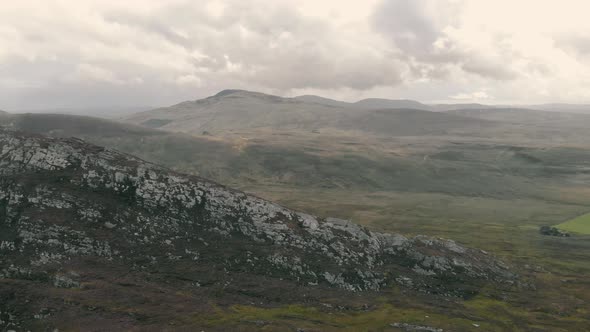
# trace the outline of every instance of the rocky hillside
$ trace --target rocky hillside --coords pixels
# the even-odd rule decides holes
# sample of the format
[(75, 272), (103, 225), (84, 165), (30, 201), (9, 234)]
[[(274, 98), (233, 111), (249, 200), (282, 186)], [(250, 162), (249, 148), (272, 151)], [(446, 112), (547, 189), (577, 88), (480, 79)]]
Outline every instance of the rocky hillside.
[[(479, 287), (489, 282), (508, 285), (514, 283), (515, 277), (506, 267), (481, 250), (465, 248), (451, 241), (420, 236), (409, 238), (399, 235), (377, 233), (343, 220), (316, 218), (199, 178), (178, 174), (136, 158), (74, 139), (51, 138), (0, 130), (0, 281), (21, 280), (33, 282), (39, 287), (80, 288), (97, 277), (90, 271), (106, 266), (126, 266), (131, 270), (149, 270), (178, 275), (199, 285), (211, 285), (225, 280), (223, 276), (243, 274), (287, 281), (306, 287), (325, 287), (355, 292), (380, 290), (391, 285), (448, 296), (467, 296), (476, 293)], [(86, 272), (73, 271), (78, 262), (86, 262)], [(6, 294), (7, 283), (0, 283), (0, 298)], [(0, 305), (0, 311), (15, 310)], [(4, 298), (0, 303), (13, 303)]]

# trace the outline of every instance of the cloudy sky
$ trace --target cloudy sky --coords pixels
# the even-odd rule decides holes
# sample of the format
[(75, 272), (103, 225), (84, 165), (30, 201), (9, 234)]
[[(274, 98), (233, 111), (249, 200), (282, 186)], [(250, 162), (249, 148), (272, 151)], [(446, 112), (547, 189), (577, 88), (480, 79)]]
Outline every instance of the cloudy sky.
[(303, 0), (61, 0), (3, 1), (0, 7), (0, 109), (8, 110), (71, 107), (165, 105), (203, 97), (227, 88), (240, 88), (284, 95), (315, 94), (347, 100), (369, 97), (407, 98), (430, 102), (537, 103), (548, 102), (590, 103), (590, 2), (586, 0)]

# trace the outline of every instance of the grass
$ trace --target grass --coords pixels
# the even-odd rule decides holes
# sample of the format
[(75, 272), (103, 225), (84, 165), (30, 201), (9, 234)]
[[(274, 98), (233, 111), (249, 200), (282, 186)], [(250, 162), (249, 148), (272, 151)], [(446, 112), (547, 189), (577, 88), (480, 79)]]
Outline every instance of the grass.
[(510, 325), (510, 323), (495, 323), (475, 321), (464, 317), (444, 315), (433, 310), (418, 308), (401, 307), (390, 304), (384, 304), (370, 311), (346, 311), (340, 312), (326, 311), (318, 308), (295, 305), (276, 308), (262, 308), (250, 306), (234, 306), (226, 310), (219, 310), (216, 314), (206, 317), (194, 316), (197, 321), (204, 322), (206, 326), (223, 326), (229, 328), (233, 326), (242, 326), (249, 323), (253, 325), (257, 323), (266, 327), (260, 330), (274, 331), (283, 328), (287, 330), (299, 328), (323, 331), (378, 331), (389, 330), (391, 323), (405, 323), (417, 325), (425, 325), (457, 331), (471, 331), (474, 323), (478, 323), (487, 331), (502, 331), (504, 326)]
[(511, 303), (481, 295), (466, 301), (456, 300), (436, 306), (421, 305), (410, 297), (401, 295), (394, 300), (385, 296), (385, 303), (381, 303), (370, 310), (354, 310), (348, 309), (340, 311), (328, 310), (322, 307), (314, 307), (299, 305), (292, 305), (270, 308), (241, 305), (232, 306), (228, 308), (217, 308), (213, 314), (196, 314), (187, 318), (193, 325), (232, 330), (245, 330), (278, 331), (302, 329), (312, 331), (390, 331), (392, 323), (403, 323), (441, 328), (450, 331), (473, 331), (476, 326), (482, 331), (559, 331), (584, 330), (586, 322), (585, 317), (587, 310), (583, 307), (575, 309), (572, 315), (565, 317), (563, 312), (558, 312), (551, 304), (542, 306), (526, 306), (519, 302)]
[[(547, 237), (539, 234), (539, 227), (560, 220), (566, 220), (587, 210), (585, 203), (590, 197), (590, 192), (561, 188), (559, 197), (547, 197), (512, 199), (460, 196), (437, 193), (377, 192), (302, 189), (281, 187), (249, 188), (254, 192), (264, 197), (278, 201), (287, 206), (325, 216), (337, 216), (361, 223), (376, 231), (399, 232), (409, 235), (422, 234), (456, 239), (459, 243), (487, 250), (512, 265), (515, 272), (533, 278), (536, 290), (524, 290), (507, 295), (508, 300), (502, 300), (488, 296), (479, 296), (463, 303), (463, 314), (469, 317), (485, 331), (559, 331), (586, 330), (590, 321), (586, 307), (590, 300), (590, 281), (587, 277), (590, 273), (590, 237), (582, 235), (566, 238)], [(449, 317), (462, 317), (460, 313), (449, 310), (444, 313)], [(436, 305), (425, 310), (430, 317), (438, 309)], [(454, 325), (433, 325), (438, 327), (449, 326), (449, 330), (462, 330)]]
[(570, 232), (580, 234), (590, 235), (590, 213), (583, 215), (570, 220), (560, 224), (555, 227)]

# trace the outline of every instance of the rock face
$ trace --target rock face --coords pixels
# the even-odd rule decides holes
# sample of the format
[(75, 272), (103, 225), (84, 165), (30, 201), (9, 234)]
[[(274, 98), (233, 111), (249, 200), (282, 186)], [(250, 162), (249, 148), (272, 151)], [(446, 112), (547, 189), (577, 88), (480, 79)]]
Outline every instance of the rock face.
[(169, 270), (181, 266), (186, 275), (203, 273), (203, 267), (225, 273), (243, 272), (289, 280), (305, 285), (325, 285), (352, 291), (378, 290), (395, 284), (422, 291), (447, 295), (463, 295), (473, 291), (484, 282), (513, 283), (516, 277), (503, 265), (481, 250), (465, 248), (451, 241), (424, 237), (407, 238), (400, 235), (377, 233), (343, 220), (329, 218), (323, 219), (290, 210), (259, 198), (195, 177), (178, 174), (130, 156), (72, 139), (57, 139), (0, 130), (0, 278), (45, 280), (56, 287), (79, 287), (75, 276), (64, 273), (63, 267), (73, 260), (86, 257), (100, 258), (103, 264), (118, 261), (137, 269), (156, 265)]

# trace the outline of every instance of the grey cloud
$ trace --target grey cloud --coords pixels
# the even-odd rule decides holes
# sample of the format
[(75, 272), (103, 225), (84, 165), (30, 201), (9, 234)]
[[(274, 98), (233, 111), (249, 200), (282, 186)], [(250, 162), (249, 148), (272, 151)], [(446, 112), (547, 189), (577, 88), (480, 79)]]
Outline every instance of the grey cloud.
[[(412, 72), (419, 77), (426, 77), (434, 79), (444, 79), (450, 71), (449, 66), (457, 66), (466, 72), (497, 80), (510, 80), (516, 78), (517, 74), (507, 67), (505, 62), (480, 55), (470, 50), (463, 49), (445, 34), (445, 29), (457, 23), (456, 15), (459, 2), (454, 2), (442, 0), (415, 0), (411, 1), (399, 0), (383, 0), (377, 8), (372, 18), (372, 23), (376, 31), (384, 36), (403, 52), (404, 57), (412, 60)], [(445, 46), (439, 49), (434, 45), (441, 42)], [(498, 40), (499, 45), (502, 40)]]
[(391, 39), (394, 44), (409, 54), (420, 58), (431, 57), (433, 44), (438, 38), (440, 33), (424, 12), (424, 1), (420, 0), (411, 1), (397, 0), (384, 0), (376, 9), (373, 19), (373, 23), (376, 29)]
[(575, 54), (581, 56), (588, 56), (590, 53), (590, 35), (578, 35), (574, 36), (558, 36), (555, 40), (556, 45), (567, 52)]
[(493, 60), (485, 59), (481, 57), (466, 57), (461, 63), (461, 68), (467, 72), (473, 73), (481, 76), (487, 78), (491, 78), (497, 80), (509, 80), (514, 79), (518, 77), (518, 73), (510, 69), (505, 63), (497, 62)]
[[(443, 98), (447, 95), (473, 90), (472, 85), (502, 87), (512, 84), (527, 88), (534, 85), (526, 80), (533, 76), (538, 81), (558, 75), (559, 65), (571, 66), (573, 72), (584, 67), (590, 52), (589, 37), (582, 32), (578, 35), (556, 36), (555, 43), (573, 62), (559, 57), (532, 54), (511, 34), (499, 29), (477, 31), (478, 20), (465, 20), (464, 0), (380, 0), (368, 18), (360, 15), (343, 24), (327, 14), (309, 16), (310, 11), (299, 11), (291, 0), (221, 0), (226, 9), (213, 15), (207, 8), (208, 0), (141, 1), (142, 8), (134, 8), (123, 1), (74, 1), (58, 9), (54, 2), (22, 1), (0, 6), (0, 89), (0, 108), (58, 107), (149, 104), (162, 105), (203, 97), (225, 88), (241, 88), (288, 95), (299, 91), (310, 93), (323, 91), (347, 94), (349, 99), (386, 91), (402, 98), (414, 95), (420, 99)], [(455, 86), (449, 93), (442, 87)], [(531, 94), (546, 88), (542, 85)], [(574, 88), (583, 84), (571, 83)]]
[[(341, 38), (341, 32), (329, 21), (305, 16), (284, 2), (228, 0), (225, 10), (218, 16), (209, 15), (202, 3), (193, 1), (177, 2), (150, 13), (118, 9), (105, 10), (99, 13), (99, 19), (61, 38), (70, 42), (59, 47), (69, 48), (56, 50), (61, 65), (36, 59), (29, 63), (21, 62), (18, 66), (25, 74), (25, 80), (43, 82), (45, 86), (34, 91), (37, 95), (36, 100), (61, 107), (70, 90), (70, 99), (82, 104), (88, 102), (103, 104), (128, 103), (136, 96), (169, 93), (179, 101), (187, 96), (186, 91), (192, 91), (192, 99), (214, 88), (240, 87), (287, 92), (293, 89), (334, 89), (345, 88), (365, 90), (382, 85), (395, 85), (402, 82), (407, 65), (387, 52), (362, 40), (348, 40)], [(41, 32), (28, 46), (37, 47), (42, 43), (51, 47), (58, 34)], [(79, 72), (80, 66), (101, 82), (86, 82)], [(61, 24), (54, 31), (64, 31), (67, 26), (80, 23), (48, 21), (46, 25)], [(105, 84), (108, 77), (113, 83), (138, 82), (124, 86), (112, 88)], [(19, 27), (23, 35), (36, 35), (25, 26)], [(22, 102), (33, 91), (19, 93)], [(149, 102), (168, 101), (167, 96)], [(118, 94), (120, 90), (128, 91), (128, 97)], [(35, 73), (49, 72), (45, 77)], [(78, 85), (68, 79), (79, 79)]]

